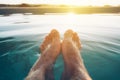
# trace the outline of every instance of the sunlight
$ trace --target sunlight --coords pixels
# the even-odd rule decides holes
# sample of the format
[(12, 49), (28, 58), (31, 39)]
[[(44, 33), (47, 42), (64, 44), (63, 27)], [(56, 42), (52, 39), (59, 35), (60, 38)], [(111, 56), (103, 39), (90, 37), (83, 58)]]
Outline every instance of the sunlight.
[[(50, 33), (48, 32), (52, 30), (50, 29), (57, 29), (61, 34), (65, 34), (64, 33), (67, 29), (71, 29), (78, 32), (85, 33), (96, 33), (97, 35), (97, 31), (98, 32), (100, 28), (98, 27), (101, 26), (107, 25), (112, 26), (109, 23), (109, 18), (106, 18), (106, 16), (98, 15), (86, 15), (88, 14), (84, 15), (78, 15), (73, 12), (69, 12), (64, 15), (28, 15), (30, 16), (22, 15), (24, 16), (16, 15), (11, 15), (7, 17), (3, 18), (4, 17), (0, 17), (1, 21), (2, 21), (1, 26), (3, 26), (10, 25), (10, 30), (8, 31), (4, 31), (0, 32), (0, 36), (3, 37), (19, 35), (27, 35), (31, 34), (30, 35), (37, 34)], [(21, 23), (13, 24), (18, 20), (19, 22), (23, 21), (27, 21), (30, 23)], [(22, 27), (20, 28), (19, 29), (19, 24)], [(103, 20), (103, 18), (105, 19), (107, 20)], [(110, 23), (114, 21), (114, 20), (110, 22)], [(118, 24), (117, 29), (119, 26)], [(28, 18), (29, 20), (29, 21), (27, 20)], [(2, 28), (5, 29), (5, 28), (6, 27)], [(115, 18), (110, 18), (113, 19)], [(13, 29), (12, 31), (11, 28)], [(6, 23), (7, 21), (7, 25)], [(13, 27), (11, 27), (12, 25)], [(114, 27), (116, 27), (115, 25)], [(27, 27), (24, 27), (25, 26)]]
[(70, 12), (66, 14), (69, 16), (73, 16), (77, 15), (73, 12)]
[(69, 22), (74, 23), (72, 24), (76, 23), (77, 18), (75, 17), (78, 15), (73, 12), (68, 12), (70, 13), (65, 13), (67, 14), (66, 17), (67, 17)]

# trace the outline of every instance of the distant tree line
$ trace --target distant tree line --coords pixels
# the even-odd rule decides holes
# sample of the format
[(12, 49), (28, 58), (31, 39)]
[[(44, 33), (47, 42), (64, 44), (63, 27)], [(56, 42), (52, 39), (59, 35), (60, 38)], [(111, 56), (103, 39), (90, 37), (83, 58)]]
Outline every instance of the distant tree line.
[(33, 6), (25, 3), (21, 3), (23, 4), (0, 4), (0, 7), (31, 7)]

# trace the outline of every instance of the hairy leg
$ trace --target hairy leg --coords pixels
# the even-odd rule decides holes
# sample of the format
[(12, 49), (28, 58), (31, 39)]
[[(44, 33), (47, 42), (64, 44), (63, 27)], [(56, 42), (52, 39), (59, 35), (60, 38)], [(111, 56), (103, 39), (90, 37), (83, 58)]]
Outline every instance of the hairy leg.
[[(39, 57), (37, 61), (31, 69), (26, 79), (26, 80), (47, 80), (49, 78), (49, 80), (54, 80), (54, 76), (52, 75), (53, 73), (52, 68), (53, 70), (53, 65), (56, 59), (60, 52), (60, 38), (59, 34), (57, 30), (52, 30), (48, 36), (46, 36), (46, 37), (42, 44), (40, 48), (42, 53), (40, 57)], [(47, 79), (45, 79), (45, 77), (49, 77)]]
[(91, 79), (84, 65), (82, 58), (80, 54), (80, 50), (81, 46), (79, 38), (77, 34), (78, 33), (76, 33), (71, 30), (67, 30), (69, 31), (66, 31), (64, 35), (64, 39), (62, 43), (62, 52), (64, 60), (65, 65), (65, 69), (63, 74), (62, 76), (62, 80), (91, 80)]

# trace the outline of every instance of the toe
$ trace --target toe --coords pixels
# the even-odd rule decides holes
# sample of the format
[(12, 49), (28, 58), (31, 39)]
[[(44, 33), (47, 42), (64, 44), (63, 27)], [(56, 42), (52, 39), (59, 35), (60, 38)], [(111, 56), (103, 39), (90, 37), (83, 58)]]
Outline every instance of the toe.
[(58, 31), (54, 29), (51, 31), (52, 39), (52, 41), (56, 41), (54, 40), (58, 39), (56, 40), (60, 39), (60, 35)]
[(43, 52), (50, 43), (51, 41), (51, 35), (49, 33), (45, 38), (43, 42), (40, 47), (41, 51)]
[(41, 52), (43, 52), (47, 46), (47, 42), (44, 40), (40, 47)]
[(70, 29), (66, 31), (64, 35), (64, 38), (72, 38), (73, 34), (73, 31)]
[(79, 49), (81, 48), (81, 45), (79, 37), (77, 33), (75, 31), (72, 38), (72, 39), (76, 44)]
[(58, 41), (60, 38), (60, 36), (58, 31), (54, 29), (52, 30), (51, 31), (45, 38), (41, 46), (40, 47), (41, 51), (43, 52), (48, 46), (50, 44), (57, 39)]

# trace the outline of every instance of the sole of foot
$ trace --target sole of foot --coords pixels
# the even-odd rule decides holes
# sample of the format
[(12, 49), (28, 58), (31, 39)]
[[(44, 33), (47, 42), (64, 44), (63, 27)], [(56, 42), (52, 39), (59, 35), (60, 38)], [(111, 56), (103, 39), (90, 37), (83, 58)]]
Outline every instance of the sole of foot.
[(30, 73), (29, 73), (27, 78), (25, 79), (28, 80), (54, 80), (53, 71), (53, 65), (56, 59), (60, 52), (60, 46), (61, 48), (60, 40), (60, 36), (58, 31), (54, 29), (45, 37), (45, 38), (41, 46), (40, 47), (41, 52), (42, 52), (40, 57), (38, 59), (34, 65), (31, 69)]
[(81, 45), (79, 37), (76, 32), (74, 32), (71, 30), (67, 30), (64, 35), (64, 38), (62, 44), (62, 52), (64, 60), (65, 68), (65, 69), (62, 76), (62, 80), (91, 80), (91, 78), (89, 76), (87, 71), (85, 67), (80, 53)]

